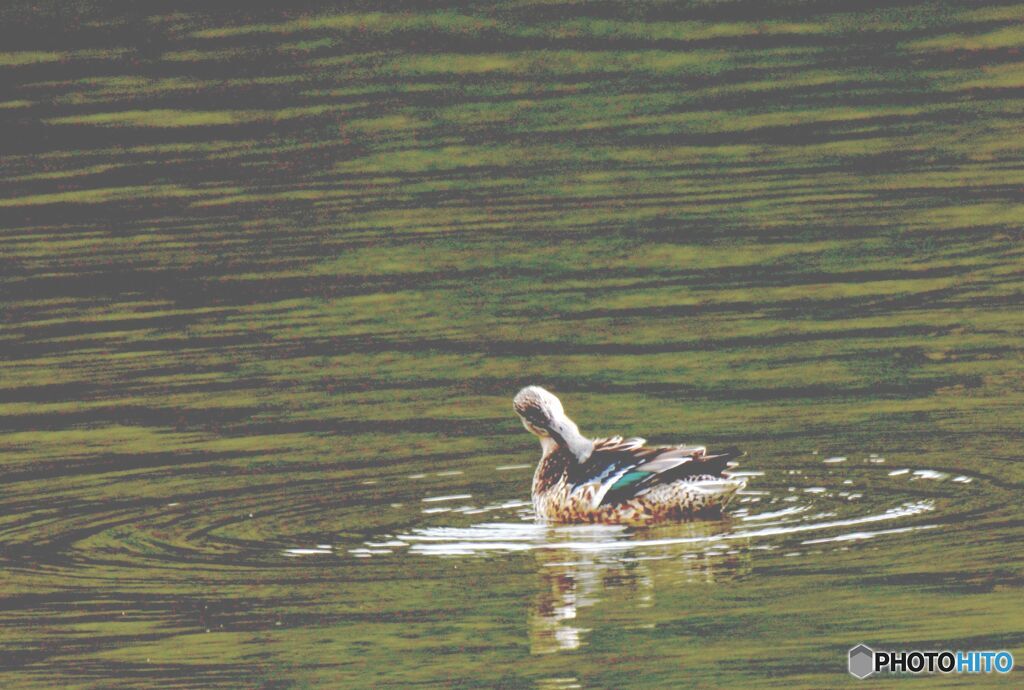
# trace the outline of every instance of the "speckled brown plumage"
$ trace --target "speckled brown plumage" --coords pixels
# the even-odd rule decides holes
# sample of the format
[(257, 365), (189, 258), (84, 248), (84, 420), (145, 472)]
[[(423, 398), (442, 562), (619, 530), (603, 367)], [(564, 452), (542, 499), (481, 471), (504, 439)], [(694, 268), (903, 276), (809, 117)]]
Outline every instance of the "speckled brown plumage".
[(647, 524), (661, 521), (716, 516), (744, 485), (743, 480), (727, 475), (728, 462), (742, 454), (732, 451), (709, 456), (703, 447), (671, 446), (647, 446), (641, 438), (623, 439), (619, 437), (591, 440), (580, 435), (576, 426), (565, 414), (557, 398), (541, 387), (527, 387), (516, 396), (514, 406), (525, 427), (541, 439), (542, 457), (534, 474), (532, 489), (534, 507), (538, 517), (557, 522)]

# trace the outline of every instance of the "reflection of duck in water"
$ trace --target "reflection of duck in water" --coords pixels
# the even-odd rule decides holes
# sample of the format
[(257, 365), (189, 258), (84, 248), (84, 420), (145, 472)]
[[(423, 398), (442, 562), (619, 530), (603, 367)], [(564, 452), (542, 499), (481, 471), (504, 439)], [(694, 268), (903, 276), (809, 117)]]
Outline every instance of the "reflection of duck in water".
[(514, 398), (514, 408), (527, 430), (539, 437), (542, 447), (542, 457), (534, 475), (532, 490), (534, 507), (539, 516), (556, 521), (643, 524), (664, 520), (717, 514), (744, 485), (742, 480), (729, 478), (725, 471), (729, 462), (743, 454), (734, 450), (708, 456), (704, 447), (665, 446), (647, 447), (644, 439), (616, 437), (592, 440), (581, 435), (576, 424), (566, 416), (557, 397), (540, 387), (530, 386), (521, 390)]
[(539, 590), (528, 619), (531, 653), (541, 654), (578, 649), (584, 642), (584, 638), (591, 628), (583, 627), (577, 618), (581, 610), (601, 603), (604, 598), (622, 589), (622, 603), (626, 610), (632, 607), (643, 607), (652, 597), (650, 579), (641, 563), (632, 563), (628, 566), (611, 558), (596, 557), (592, 554), (562, 551), (542, 554), (545, 561), (539, 571), (546, 586)]
[[(712, 551), (715, 535), (727, 533), (728, 529), (722, 522), (667, 523), (634, 531), (604, 526), (569, 526), (551, 527), (548, 536), (556, 548), (535, 550), (541, 582), (528, 617), (530, 648), (533, 655), (575, 650), (587, 644), (592, 629), (653, 627), (669, 613), (691, 605), (699, 611), (709, 596), (709, 586), (749, 573), (749, 552), (724, 553), (720, 550)], [(663, 597), (670, 602), (667, 608), (658, 607)]]

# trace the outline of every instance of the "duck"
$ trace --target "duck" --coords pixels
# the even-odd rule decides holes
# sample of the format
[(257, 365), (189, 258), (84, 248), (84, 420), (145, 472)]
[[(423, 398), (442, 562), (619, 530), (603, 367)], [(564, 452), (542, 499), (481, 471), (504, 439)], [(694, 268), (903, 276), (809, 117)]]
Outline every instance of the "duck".
[(731, 449), (709, 455), (705, 446), (648, 446), (644, 438), (619, 436), (591, 439), (581, 434), (577, 425), (566, 415), (559, 397), (539, 386), (532, 385), (521, 389), (513, 398), (513, 407), (525, 428), (540, 440), (542, 454), (532, 480), (532, 499), (535, 512), (540, 520), (561, 523), (594, 523), (643, 525), (666, 521), (721, 516), (721, 511), (745, 485), (743, 478), (730, 476), (729, 470), (744, 453)]

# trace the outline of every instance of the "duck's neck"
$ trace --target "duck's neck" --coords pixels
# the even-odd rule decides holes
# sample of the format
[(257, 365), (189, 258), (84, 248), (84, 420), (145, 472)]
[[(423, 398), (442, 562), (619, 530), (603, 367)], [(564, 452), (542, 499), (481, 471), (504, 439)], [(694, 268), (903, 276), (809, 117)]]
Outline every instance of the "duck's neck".
[(544, 438), (541, 440), (542, 446), (542, 457), (536, 468), (533, 478), (532, 487), (532, 495), (537, 496), (543, 494), (551, 489), (567, 476), (570, 463), (574, 461), (570, 453), (551, 439)]
[(593, 450), (593, 442), (581, 435), (575, 423), (563, 416), (555, 420), (551, 429), (551, 436), (541, 436), (542, 457), (535, 472), (533, 483), (533, 491), (535, 495), (548, 490), (567, 474), (572, 464), (586, 462)]
[(558, 451), (561, 447), (558, 441), (553, 438), (548, 436), (549, 437), (541, 437), (540, 441), (542, 448), (542, 458), (546, 458)]
[(551, 429), (551, 438), (542, 439), (542, 446), (545, 452), (549, 449), (543, 445), (545, 440), (553, 443), (555, 448), (562, 447), (579, 463), (584, 463), (590, 456), (593, 450), (593, 442), (582, 435), (574, 421), (563, 415), (553, 421)]

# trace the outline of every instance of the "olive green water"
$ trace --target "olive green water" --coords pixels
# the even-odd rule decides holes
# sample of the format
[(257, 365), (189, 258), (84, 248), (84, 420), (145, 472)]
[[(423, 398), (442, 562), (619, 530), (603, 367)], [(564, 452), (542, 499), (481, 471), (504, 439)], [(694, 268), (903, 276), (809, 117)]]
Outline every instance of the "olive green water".
[[(1, 8), (0, 91), (0, 686), (7, 688), (284, 688), (422, 685), (537, 687), (827, 687), (859, 684), (846, 673), (846, 651), (860, 641), (879, 648), (1010, 649), (1018, 659), (1013, 675), (905, 678), (912, 686), (1014, 686), (1024, 655), (1022, 287), (1024, 6), (884, 2), (856, 12), (837, 2), (416, 4), (212, 12), (204, 3), (157, 3), (125, 15), (111, 3), (13, 3)], [(513, 418), (509, 398), (527, 382), (554, 389), (585, 433), (744, 447), (749, 486), (724, 521), (636, 529), (539, 526), (531, 514), (528, 483), (540, 448)]]

